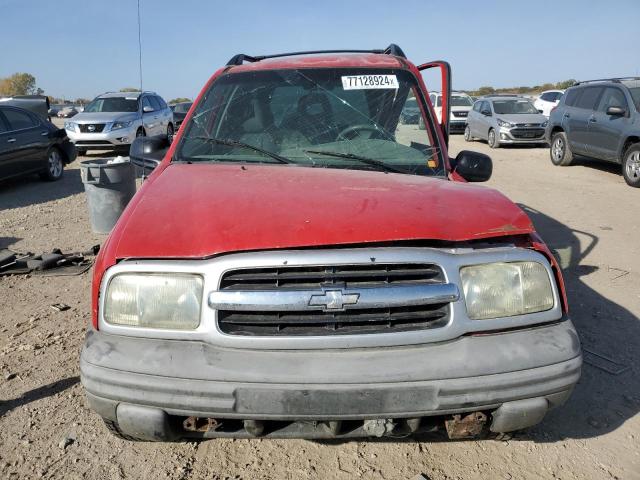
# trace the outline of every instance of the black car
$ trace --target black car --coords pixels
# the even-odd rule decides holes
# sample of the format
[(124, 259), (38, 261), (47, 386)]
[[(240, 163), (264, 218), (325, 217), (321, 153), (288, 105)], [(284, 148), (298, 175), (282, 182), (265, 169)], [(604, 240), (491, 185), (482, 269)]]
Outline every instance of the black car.
[(26, 109), (8, 105), (3, 102), (0, 106), (0, 180), (32, 173), (38, 173), (43, 179), (53, 181), (62, 177), (64, 165), (74, 161), (76, 157), (76, 151), (74, 145), (69, 140), (64, 129), (59, 129), (44, 118)]
[(632, 187), (640, 187), (640, 77), (630, 77), (580, 82), (566, 90), (557, 107), (552, 110), (546, 131), (547, 142), (551, 145), (550, 152), (551, 161), (557, 166), (567, 166), (571, 164), (575, 154), (620, 164), (625, 181)]
[(173, 112), (173, 117), (176, 131), (178, 129), (192, 105), (192, 102), (184, 102), (175, 104), (169, 106)]

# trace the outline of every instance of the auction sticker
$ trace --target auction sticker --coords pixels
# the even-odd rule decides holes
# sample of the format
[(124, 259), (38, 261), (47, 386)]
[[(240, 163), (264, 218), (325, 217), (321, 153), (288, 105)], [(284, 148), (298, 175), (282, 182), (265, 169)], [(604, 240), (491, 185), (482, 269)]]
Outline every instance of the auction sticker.
[(398, 83), (396, 75), (382, 74), (370, 74), (366, 75), (359, 75), (343, 76), (341, 77), (344, 90), (379, 89), (398, 89)]

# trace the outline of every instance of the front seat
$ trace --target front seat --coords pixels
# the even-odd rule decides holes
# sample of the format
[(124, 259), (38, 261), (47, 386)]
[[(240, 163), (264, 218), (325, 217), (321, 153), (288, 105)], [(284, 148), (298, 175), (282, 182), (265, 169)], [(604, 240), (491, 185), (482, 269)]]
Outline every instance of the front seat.
[(263, 113), (258, 101), (254, 101), (253, 110), (254, 116), (242, 123), (243, 132), (240, 136), (239, 141), (253, 146), (261, 148), (270, 152), (276, 152), (277, 148), (273, 137), (268, 131), (268, 127), (265, 122)]
[(333, 112), (328, 97), (323, 93), (315, 91), (307, 94), (301, 97), (298, 101), (296, 112), (286, 121), (286, 128), (292, 130), (296, 130), (301, 133), (313, 144), (327, 143), (335, 140), (336, 134), (336, 130), (334, 123)]

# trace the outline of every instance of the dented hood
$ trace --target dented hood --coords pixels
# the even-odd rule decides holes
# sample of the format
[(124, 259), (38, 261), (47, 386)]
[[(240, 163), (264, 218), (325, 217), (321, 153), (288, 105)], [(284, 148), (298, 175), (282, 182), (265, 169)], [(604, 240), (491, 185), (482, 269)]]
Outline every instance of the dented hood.
[(532, 224), (521, 209), (497, 191), (485, 187), (420, 176), (354, 170), (262, 165), (170, 164), (166, 169), (155, 173), (134, 198), (118, 223), (109, 241), (114, 258), (199, 258), (227, 252), (268, 249), (413, 240), (461, 241), (533, 232)]

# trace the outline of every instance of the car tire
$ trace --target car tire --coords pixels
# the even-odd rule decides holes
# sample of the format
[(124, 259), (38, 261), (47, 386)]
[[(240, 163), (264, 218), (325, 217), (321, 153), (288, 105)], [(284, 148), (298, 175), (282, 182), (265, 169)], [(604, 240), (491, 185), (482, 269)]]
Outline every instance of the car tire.
[(63, 176), (64, 168), (63, 153), (56, 147), (51, 147), (47, 153), (47, 166), (45, 170), (41, 173), (41, 179), (48, 181), (57, 181)]
[(172, 144), (174, 136), (174, 128), (172, 124), (170, 124), (167, 126), (167, 130), (166, 134), (167, 138), (169, 144)]
[(550, 158), (553, 164), (557, 166), (570, 166), (573, 160), (573, 155), (570, 149), (565, 132), (558, 132), (552, 135), (550, 150)]
[(623, 154), (622, 169), (623, 175), (626, 182), (630, 187), (640, 188), (640, 142), (629, 146)]
[(122, 433), (117, 422), (112, 420), (107, 419), (102, 417), (104, 424), (111, 434), (120, 439), (129, 441), (133, 441), (142, 442), (147, 440), (132, 436)]
[(500, 145), (499, 141), (496, 136), (495, 130), (493, 128), (489, 130), (488, 135), (488, 143), (490, 148), (495, 149), (500, 147)]
[(87, 150), (85, 149), (77, 149), (77, 155), (80, 156), (85, 156), (87, 154)]
[(470, 128), (468, 125), (465, 127), (464, 134), (464, 139), (466, 142), (470, 142), (474, 140), (473, 139), (470, 132)]

